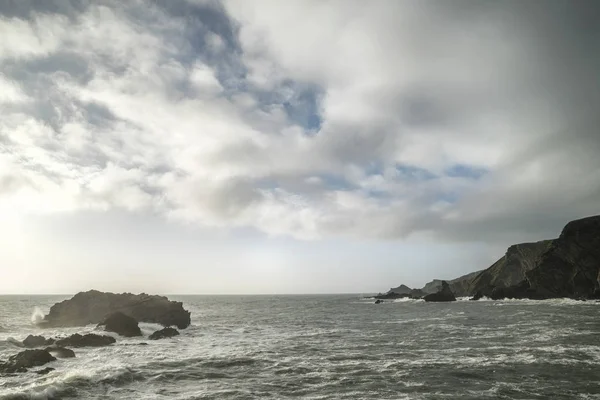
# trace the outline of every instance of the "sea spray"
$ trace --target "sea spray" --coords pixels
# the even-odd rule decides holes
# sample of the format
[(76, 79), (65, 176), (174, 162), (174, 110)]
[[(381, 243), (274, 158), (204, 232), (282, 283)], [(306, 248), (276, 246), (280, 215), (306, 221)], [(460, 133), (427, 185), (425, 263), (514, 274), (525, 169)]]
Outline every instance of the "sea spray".
[(35, 306), (31, 318), (31, 322), (36, 325), (40, 324), (43, 320), (44, 318), (44, 314), (39, 307)]

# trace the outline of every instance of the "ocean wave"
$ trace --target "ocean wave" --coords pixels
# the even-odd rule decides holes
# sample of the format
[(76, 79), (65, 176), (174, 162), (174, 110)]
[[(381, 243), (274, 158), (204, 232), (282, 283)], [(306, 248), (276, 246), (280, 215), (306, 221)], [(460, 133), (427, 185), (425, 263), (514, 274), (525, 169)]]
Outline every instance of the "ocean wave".
[(95, 388), (101, 389), (107, 386), (118, 387), (146, 379), (142, 374), (130, 368), (123, 367), (112, 371), (100, 370), (74, 370), (64, 374), (50, 374), (44, 379), (37, 381), (23, 389), (23, 388), (16, 389), (0, 396), (0, 400), (52, 400), (78, 396), (79, 389), (85, 389), (86, 392), (91, 391)]

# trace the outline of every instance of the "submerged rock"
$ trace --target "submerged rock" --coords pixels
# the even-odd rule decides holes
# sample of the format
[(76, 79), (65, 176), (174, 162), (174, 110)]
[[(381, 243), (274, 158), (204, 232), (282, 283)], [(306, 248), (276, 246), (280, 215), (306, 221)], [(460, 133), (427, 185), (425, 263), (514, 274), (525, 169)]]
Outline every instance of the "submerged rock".
[(54, 356), (58, 358), (74, 358), (76, 353), (72, 350), (64, 347), (58, 346), (53, 346), (51, 347), (46, 347), (48, 348), (44, 349)]
[(138, 323), (134, 318), (127, 315), (121, 312), (115, 312), (106, 318), (101, 325), (105, 325), (105, 331), (114, 332), (122, 336), (129, 337), (142, 336), (142, 333), (138, 325)]
[(8, 361), (4, 363), (0, 363), (0, 372), (8, 373), (21, 372), (26, 372), (28, 368), (40, 366), (57, 359), (45, 350), (37, 349), (34, 350), (25, 350), (15, 355), (9, 357)]
[(375, 304), (379, 304), (383, 303), (383, 300), (379, 299), (378, 298), (375, 302)]
[(164, 326), (176, 326), (182, 330), (191, 324), (190, 312), (184, 309), (181, 302), (171, 301), (166, 297), (149, 295), (144, 293), (137, 295), (126, 293), (119, 294), (102, 292), (95, 290), (78, 293), (70, 299), (54, 304), (48, 313), (40, 324), (44, 326), (56, 327), (77, 326), (84, 326), (90, 324), (98, 324), (104, 321), (107, 317), (116, 312), (120, 312), (129, 316), (140, 322), (158, 323)]
[(55, 368), (47, 367), (41, 370), (35, 371), (36, 374), (43, 375), (48, 374), (50, 372), (55, 370)]
[(173, 328), (168, 327), (154, 332), (149, 336), (149, 339), (154, 340), (162, 339), (180, 335), (180, 334), (177, 330)]
[(427, 302), (442, 302), (457, 301), (450, 287), (446, 281), (442, 281), (441, 288), (437, 293), (428, 294), (423, 298)]
[(106, 346), (115, 343), (116, 341), (113, 337), (104, 335), (90, 334), (81, 335), (79, 334), (74, 334), (70, 336), (56, 341), (56, 345), (62, 347), (68, 346), (73, 347), (97, 347)]
[(46, 339), (44, 336), (28, 335), (23, 341), (24, 346), (29, 348), (46, 346), (50, 345), (54, 343), (54, 339), (50, 338)]

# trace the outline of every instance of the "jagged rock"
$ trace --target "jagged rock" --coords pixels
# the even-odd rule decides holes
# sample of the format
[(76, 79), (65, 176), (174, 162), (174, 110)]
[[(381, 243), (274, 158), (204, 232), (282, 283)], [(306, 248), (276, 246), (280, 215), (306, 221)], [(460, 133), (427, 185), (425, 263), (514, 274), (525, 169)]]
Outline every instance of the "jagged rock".
[(36, 371), (35, 370), (36, 374), (43, 375), (48, 374), (50, 372), (55, 370), (56, 369), (49, 367), (47, 367), (41, 370)]
[(456, 299), (450, 288), (449, 284), (445, 281), (442, 281), (441, 288), (437, 293), (428, 294), (423, 298), (427, 302), (443, 302), (456, 301)]
[(470, 293), (475, 293), (479, 292), (483, 295), (493, 298), (492, 291), (496, 289), (496, 297), (499, 293), (503, 293), (501, 289), (506, 288), (520, 284), (526, 278), (526, 273), (534, 268), (538, 265), (541, 256), (552, 244), (553, 240), (545, 240), (543, 241), (528, 243), (523, 243), (510, 246), (503, 257), (497, 261), (491, 266), (472, 279), (470, 289)]
[(384, 302), (380, 299), (377, 299), (375, 302), (375, 304), (380, 304)]
[(41, 336), (32, 335), (28, 335), (23, 341), (24, 346), (29, 348), (46, 346), (50, 345), (54, 343), (54, 339), (50, 338), (46, 339), (45, 337)]
[(53, 327), (82, 326), (102, 323), (111, 313), (120, 312), (132, 317), (137, 321), (141, 322), (158, 323), (164, 326), (176, 326), (182, 330), (191, 324), (190, 312), (185, 310), (181, 302), (170, 301), (166, 296), (154, 296), (143, 293), (138, 295), (128, 293), (116, 294), (91, 290), (86, 292), (80, 292), (68, 300), (63, 301), (52, 306), (49, 312), (44, 318), (40, 325)]
[(180, 334), (177, 330), (173, 328), (168, 327), (154, 332), (149, 336), (150, 341), (151, 340), (156, 340), (176, 336)]
[(116, 341), (113, 337), (104, 335), (90, 334), (81, 335), (79, 334), (73, 334), (73, 335), (56, 341), (56, 345), (62, 347), (70, 346), (71, 347), (97, 347), (106, 346), (115, 343)]
[(121, 312), (115, 312), (109, 316), (99, 325), (104, 325), (106, 331), (114, 332), (122, 336), (129, 337), (142, 336), (142, 333), (138, 325), (138, 322), (133, 318)]
[(600, 216), (594, 216), (569, 222), (564, 228), (558, 239), (554, 240), (549, 248), (541, 257), (538, 265), (526, 274), (526, 278), (532, 290), (546, 298), (566, 297), (575, 298), (588, 298), (594, 295), (599, 286), (598, 278), (600, 274)]
[(15, 355), (9, 357), (8, 361), (4, 363), (0, 363), (0, 372), (7, 373), (22, 372), (26, 372), (28, 368), (40, 366), (57, 359), (45, 350), (36, 349), (34, 350), (25, 350)]
[(74, 358), (76, 353), (72, 350), (64, 347), (58, 346), (53, 346), (51, 347), (46, 347), (48, 348), (44, 349), (54, 356), (58, 358)]
[(405, 298), (410, 297), (410, 294), (406, 293), (405, 294), (401, 294), (393, 292), (389, 292), (384, 294), (379, 294), (373, 297), (376, 299), (394, 299)]
[(418, 289), (414, 289), (410, 292), (409, 297), (412, 299), (420, 299), (427, 295), (428, 294), (422, 291), (424, 290)]

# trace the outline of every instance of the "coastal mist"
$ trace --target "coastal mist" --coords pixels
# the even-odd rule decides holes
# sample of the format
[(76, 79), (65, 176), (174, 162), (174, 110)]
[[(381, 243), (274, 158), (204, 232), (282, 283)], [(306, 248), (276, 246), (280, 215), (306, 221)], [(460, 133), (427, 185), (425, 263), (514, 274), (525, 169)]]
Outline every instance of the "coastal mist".
[(149, 340), (147, 336), (161, 327), (155, 324), (141, 323), (142, 337), (122, 337), (91, 324), (84, 327), (40, 328), (31, 323), (41, 312), (46, 313), (53, 304), (70, 296), (0, 296), (0, 360), (23, 350), (16, 346), (29, 334), (58, 337), (79, 333), (107, 334), (116, 337), (116, 343), (103, 347), (74, 348), (76, 358), (60, 358), (43, 366), (55, 368), (44, 375), (37, 375), (35, 368), (27, 372), (0, 376), (0, 399), (265, 399), (532, 399), (600, 399), (600, 302), (559, 299), (546, 300), (462, 301), (447, 303), (427, 303), (421, 300), (401, 299), (377, 304), (359, 295), (330, 295), (326, 296), (168, 296), (180, 302), (191, 312), (191, 325), (172, 338)]

